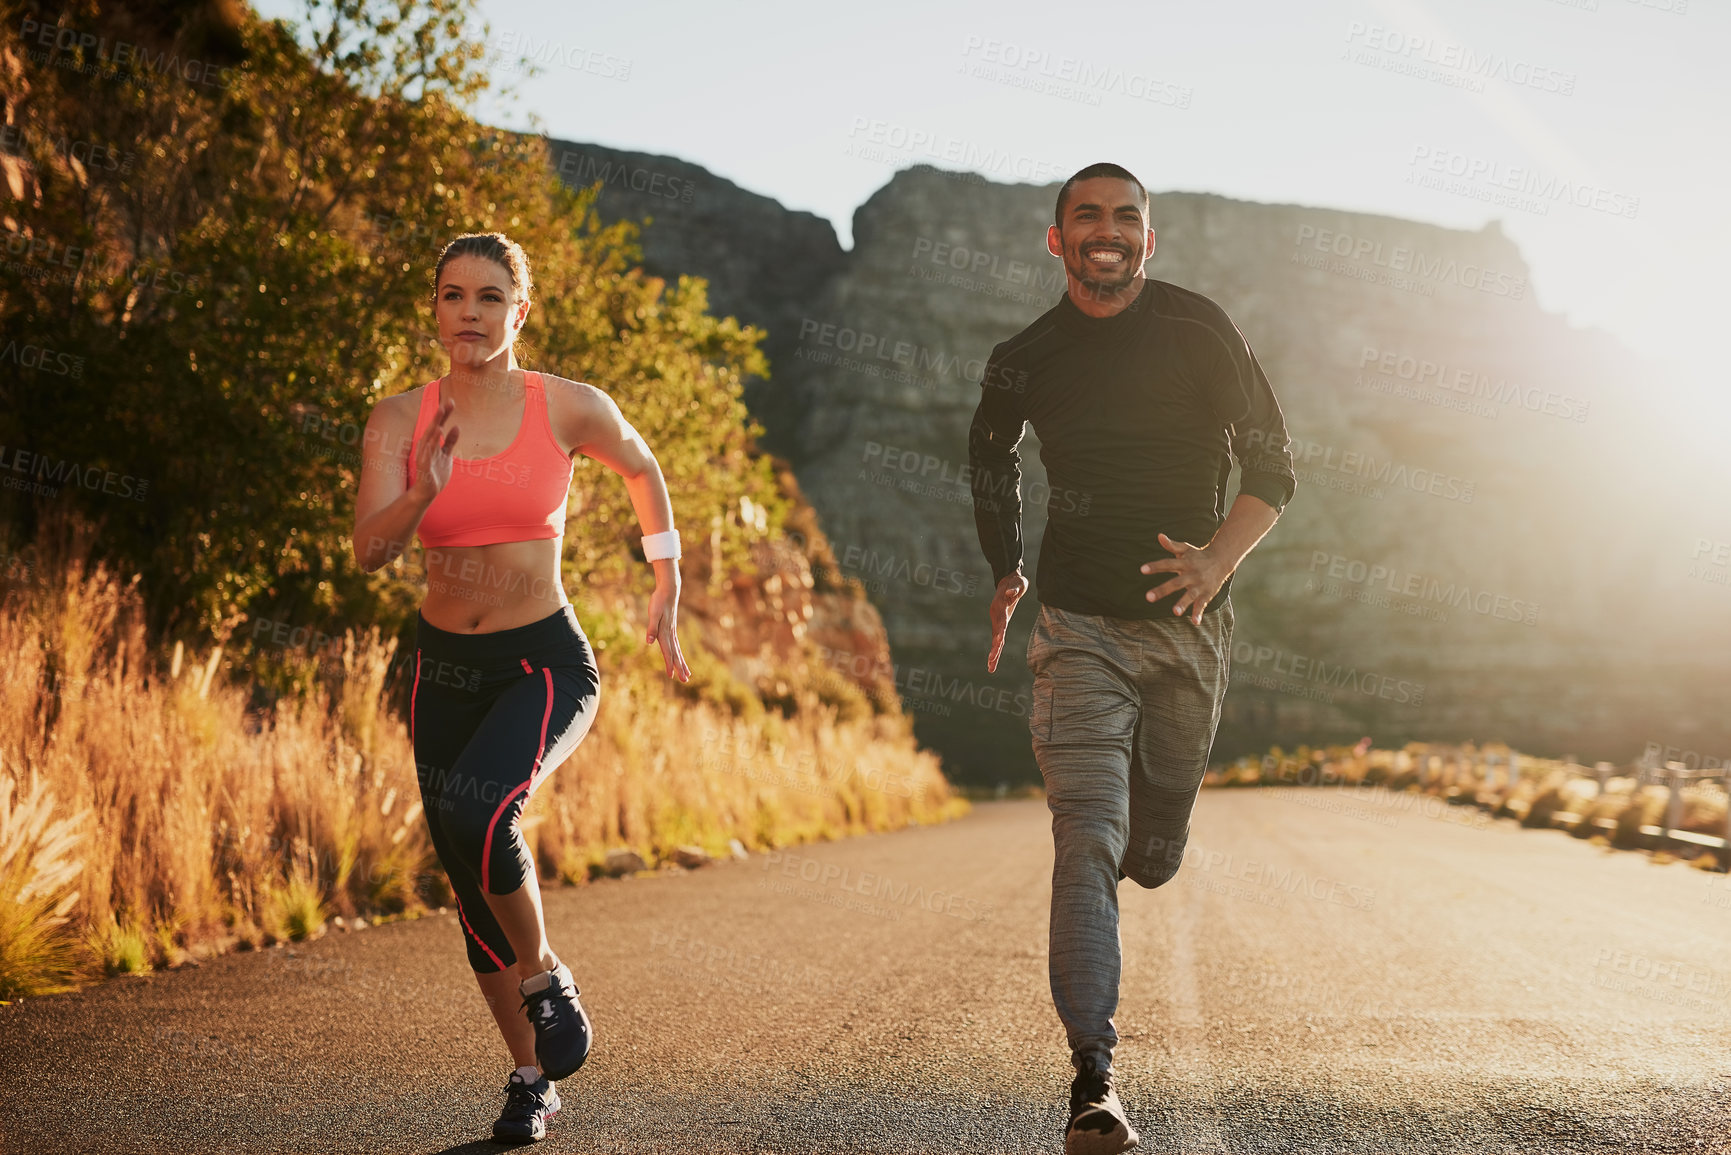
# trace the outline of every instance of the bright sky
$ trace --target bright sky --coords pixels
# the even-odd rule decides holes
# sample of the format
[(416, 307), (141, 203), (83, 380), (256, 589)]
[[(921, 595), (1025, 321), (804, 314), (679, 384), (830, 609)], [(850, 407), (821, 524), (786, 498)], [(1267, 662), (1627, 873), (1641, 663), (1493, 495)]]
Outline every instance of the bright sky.
[[(1474, 229), (1499, 216), (1528, 259), (1539, 303), (1581, 324), (1603, 325), (1640, 350), (1681, 360), (1696, 390), (1725, 393), (1716, 345), (1725, 326), (1731, 219), (1722, 205), (1731, 176), (1725, 145), (1731, 86), (1722, 51), (1731, 40), (1731, 7), (1722, 0), (1110, 0), (1067, 9), (1051, 0), (865, 0), (850, 7), (806, 3), (648, 0), (600, 5), (534, 0), (481, 0), (501, 79), (516, 81), (518, 101), (484, 105), (483, 119), (566, 138), (679, 157), (832, 222), (848, 245), (852, 212), (898, 168), (920, 161), (1045, 183), (1101, 158), (1125, 164), (1157, 192), (1169, 189), (1376, 212)], [(543, 62), (542, 75), (527, 79), (507, 62), (522, 54)], [(297, 3), (267, 0), (265, 14), (296, 16)]]

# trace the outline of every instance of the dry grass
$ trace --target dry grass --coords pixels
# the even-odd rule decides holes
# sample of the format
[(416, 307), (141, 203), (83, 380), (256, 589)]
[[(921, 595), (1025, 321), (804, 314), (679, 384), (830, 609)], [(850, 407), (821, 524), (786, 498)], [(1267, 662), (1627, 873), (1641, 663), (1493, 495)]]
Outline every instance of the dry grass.
[(81, 870), (75, 852), (87, 814), (58, 814), (55, 799), (42, 780), (32, 773), (28, 790), (15, 797), (20, 783), (0, 768), (0, 997), (8, 998), (67, 989), (80, 963), (72, 936), (63, 930), (80, 896), (75, 886)]
[[(63, 989), (110, 974), (176, 964), (187, 957), (318, 935), (331, 915), (411, 916), (447, 900), (448, 890), (427, 838), (406, 725), (385, 708), (394, 643), (370, 634), (344, 636), (341, 661), (309, 699), (248, 716), (249, 687), (219, 677), (222, 652), (158, 654), (146, 636), (138, 591), (89, 558), (89, 534), (74, 530), (55, 556), (42, 556), (0, 604), (0, 999)], [(942, 820), (967, 808), (942, 778), (936, 755), (917, 749), (904, 716), (850, 718), (818, 706), (785, 719), (772, 711), (750, 718), (671, 694), (657, 668), (609, 669), (604, 655), (604, 701), (594, 733), (533, 797), (524, 825), (544, 875), (585, 882), (610, 847), (632, 846), (653, 863), (684, 843), (724, 854), (734, 838), (755, 849)]]

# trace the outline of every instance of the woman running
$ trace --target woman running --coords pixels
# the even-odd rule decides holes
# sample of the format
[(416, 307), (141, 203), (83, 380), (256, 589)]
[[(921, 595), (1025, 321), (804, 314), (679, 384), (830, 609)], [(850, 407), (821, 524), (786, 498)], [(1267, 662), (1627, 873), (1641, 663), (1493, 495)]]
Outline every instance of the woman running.
[(654, 456), (611, 399), (597, 388), (518, 367), (513, 346), (531, 307), (531, 274), (523, 249), (497, 232), (460, 235), (442, 251), (434, 276), (434, 311), (450, 369), (440, 380), (377, 402), (366, 428), (353, 543), (360, 566), (371, 573), (399, 556), (418, 532), (424, 547), (429, 587), (417, 618), (410, 725), (424, 812), (434, 848), (449, 877), (471, 968), (514, 1062), (495, 1138), (523, 1142), (540, 1140), (561, 1103), (552, 1082), (576, 1072), (590, 1052), (591, 1029), (571, 972), (548, 945), (534, 863), (518, 823), (533, 790), (574, 751), (593, 723), (599, 699), (599, 669), (561, 581), (561, 548), (575, 451), (597, 460), (623, 478), (643, 530), (643, 552), (656, 571), (646, 642), (659, 643), (668, 676), (690, 680), (676, 635), (679, 542), (663, 477)]

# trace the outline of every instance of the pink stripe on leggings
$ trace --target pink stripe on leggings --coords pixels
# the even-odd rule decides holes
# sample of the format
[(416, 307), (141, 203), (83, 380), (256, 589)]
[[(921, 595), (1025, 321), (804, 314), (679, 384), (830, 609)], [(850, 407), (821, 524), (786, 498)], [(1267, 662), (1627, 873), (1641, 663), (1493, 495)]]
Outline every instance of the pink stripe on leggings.
[(412, 743), (414, 739), (415, 717), (415, 704), (418, 693), (418, 685), (420, 680), (421, 658), (421, 652), (417, 647), (415, 674), (415, 682), (411, 692), (411, 714), (410, 718), (411, 738)]
[(479, 935), (474, 932), (468, 923), (463, 911), (460, 900), (457, 896), (453, 886), (453, 899), (456, 903), (460, 920), (465, 930), (482, 948), (502, 971), (506, 966)]
[[(532, 792), (545, 749), (547, 732), (553, 705), (553, 686), (550, 667), (542, 667), (546, 689), (546, 701), (535, 762), (532, 766), (529, 778), (506, 795), (490, 820), (483, 845), (482, 860), (482, 889), (489, 892), (490, 860), (490, 848), (496, 825), (500, 816), (518, 794), (528, 790)], [(527, 670), (531, 668), (526, 660), (520, 659)]]

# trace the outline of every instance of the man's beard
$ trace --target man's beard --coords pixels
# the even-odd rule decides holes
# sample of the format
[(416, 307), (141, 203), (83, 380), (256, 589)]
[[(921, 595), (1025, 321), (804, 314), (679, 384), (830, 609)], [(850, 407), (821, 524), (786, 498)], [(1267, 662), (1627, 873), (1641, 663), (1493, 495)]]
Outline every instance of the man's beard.
[(1133, 249), (1111, 246), (1124, 254), (1124, 259), (1120, 267), (1110, 272), (1096, 270), (1083, 254), (1083, 250), (1094, 246), (1083, 244), (1073, 251), (1073, 260), (1068, 266), (1069, 273), (1092, 296), (1109, 295), (1128, 287), (1135, 277), (1139, 268)]

